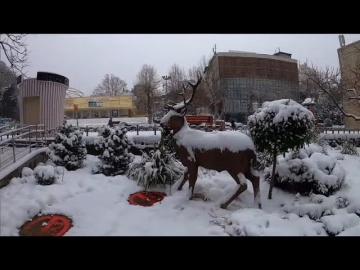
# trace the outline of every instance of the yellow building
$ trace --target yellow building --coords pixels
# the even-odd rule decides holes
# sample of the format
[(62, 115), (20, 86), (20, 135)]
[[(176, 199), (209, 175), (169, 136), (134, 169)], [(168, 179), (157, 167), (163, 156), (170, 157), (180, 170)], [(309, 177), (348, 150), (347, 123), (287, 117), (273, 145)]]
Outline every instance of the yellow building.
[(76, 118), (75, 110), (78, 110), (79, 118), (98, 118), (121, 117), (130, 117), (135, 115), (134, 96), (132, 95), (122, 95), (118, 96), (99, 96), (67, 98), (65, 100), (65, 114), (67, 118)]

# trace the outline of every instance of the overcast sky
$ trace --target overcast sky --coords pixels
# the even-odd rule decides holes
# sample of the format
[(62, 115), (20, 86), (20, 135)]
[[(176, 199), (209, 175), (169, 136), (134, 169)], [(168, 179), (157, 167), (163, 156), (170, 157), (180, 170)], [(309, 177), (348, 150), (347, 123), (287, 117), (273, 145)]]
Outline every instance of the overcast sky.
[[(265, 54), (273, 54), (279, 47), (281, 51), (291, 53), (293, 58), (301, 62), (308, 61), (320, 67), (328, 66), (339, 67), (337, 52), (339, 42), (337, 34), (243, 34), (112, 34), (108, 35), (102, 34), (89, 34), (85, 35), (73, 34), (38, 34), (28, 36), (27, 42), (30, 53), (29, 58), (30, 62), (26, 74), (30, 77), (36, 77), (37, 71), (46, 71), (60, 74), (69, 78), (71, 87), (81, 90), (86, 95), (90, 95), (94, 88), (99, 84), (106, 73), (111, 73), (126, 81), (130, 91), (134, 83), (138, 72), (143, 64), (149, 64), (155, 67), (159, 76), (167, 75), (170, 66), (175, 63), (186, 69), (196, 64), (203, 55), (210, 55), (215, 44), (218, 52), (224, 52), (232, 50), (246, 51)], [(345, 34), (345, 44), (360, 40), (360, 34)]]

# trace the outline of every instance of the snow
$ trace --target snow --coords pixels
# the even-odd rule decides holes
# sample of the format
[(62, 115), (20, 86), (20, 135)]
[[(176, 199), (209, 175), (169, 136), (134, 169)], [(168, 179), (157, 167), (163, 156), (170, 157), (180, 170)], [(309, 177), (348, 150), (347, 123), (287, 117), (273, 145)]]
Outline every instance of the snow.
[(51, 178), (55, 177), (55, 168), (51, 165), (46, 165), (44, 166), (37, 166), (34, 170), (34, 174), (39, 177), (45, 180), (47, 180)]
[[(254, 208), (252, 184), (248, 182), (248, 189), (225, 210), (220, 208), (220, 204), (235, 192), (237, 186), (228, 173), (208, 171), (201, 168), (194, 192), (200, 194), (199, 199), (189, 200), (189, 191), (186, 183), (182, 191), (177, 190), (180, 180), (173, 186), (171, 194), (167, 191), (167, 196), (160, 202), (151, 207), (132, 206), (128, 201), (129, 195), (143, 189), (135, 181), (123, 176), (107, 177), (101, 174), (91, 175), (91, 169), (99, 159), (88, 154), (83, 167), (75, 171), (68, 171), (62, 167), (54, 167), (55, 183), (47, 186), (38, 185), (30, 169), (23, 169), (23, 177), (15, 178), (6, 186), (0, 189), (0, 232), (2, 236), (17, 236), (21, 225), (37, 214), (65, 214), (73, 220), (73, 226), (64, 236), (230, 236), (326, 236), (328, 232), (340, 236), (352, 235), (360, 237), (360, 201), (359, 156), (352, 156), (344, 154), (344, 159), (336, 161), (346, 170), (346, 180), (341, 189), (332, 196), (326, 197), (321, 195), (299, 196), (274, 188), (272, 201), (267, 199), (269, 186), (261, 173), (261, 182), (262, 210)], [(315, 150), (312, 155), (316, 155), (313, 162), (317, 162), (320, 167), (324, 167), (325, 159), (317, 157)], [(332, 158), (339, 154), (339, 150), (330, 149), (328, 161), (335, 162)], [(311, 147), (303, 151), (313, 151), (316, 147)], [(141, 158), (137, 156), (133, 162), (139, 162)], [(39, 164), (45, 168), (50, 165)]]
[[(219, 131), (207, 132), (190, 128), (184, 117), (184, 124), (182, 128), (173, 136), (177, 144), (186, 147), (190, 155), (194, 160), (193, 149), (207, 150), (214, 149), (220, 149), (222, 152), (226, 149), (232, 152), (236, 152), (248, 149), (255, 150), (254, 144), (251, 138), (245, 134), (240, 132), (228, 131)], [(161, 119), (161, 124), (167, 124), (171, 117), (180, 115), (176, 112), (171, 110)]]
[(249, 120), (255, 122), (254, 118), (261, 120), (264, 120), (266, 116), (270, 113), (275, 113), (275, 117), (273, 119), (274, 124), (284, 121), (286, 122), (289, 118), (295, 119), (293, 120), (306, 118), (310, 120), (314, 120), (314, 116), (311, 111), (310, 111), (301, 105), (294, 101), (290, 99), (280, 99), (282, 100), (268, 101), (263, 103), (262, 108), (259, 108), (257, 112), (250, 116), (249, 115)]
[(304, 104), (314, 104), (315, 103), (315, 99), (313, 98), (307, 98), (301, 103)]
[[(278, 158), (279, 163), (276, 168), (276, 173), (278, 174), (280, 182), (315, 182), (317, 191), (325, 195), (332, 188), (338, 189), (342, 184), (345, 178), (346, 172), (336, 157), (338, 154), (329, 156), (321, 153), (322, 149), (321, 147), (313, 144), (310, 144), (309, 146), (299, 152), (298, 157), (290, 153), (286, 154), (284, 158), (280, 156)], [(272, 168), (268, 167), (265, 171), (268, 175)]]
[(27, 161), (39, 154), (40, 153), (45, 152), (49, 149), (46, 147), (42, 148), (41, 148), (34, 150), (32, 150), (32, 152), (20, 158), (14, 163), (8, 166), (4, 169), (0, 171), (0, 181), (6, 176)]
[(357, 215), (352, 213), (348, 214), (349, 213), (345, 213), (341, 214), (329, 216), (321, 217), (321, 221), (324, 225), (326, 230), (330, 233), (335, 235), (338, 234), (348, 228), (355, 227), (355, 226), (360, 224), (360, 219)]

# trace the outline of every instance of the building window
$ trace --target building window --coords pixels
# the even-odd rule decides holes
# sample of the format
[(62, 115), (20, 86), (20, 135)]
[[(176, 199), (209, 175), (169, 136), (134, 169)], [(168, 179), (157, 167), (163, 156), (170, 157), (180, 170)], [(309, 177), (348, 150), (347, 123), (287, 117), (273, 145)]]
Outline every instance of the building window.
[(88, 103), (88, 107), (102, 107), (102, 102), (89, 101)]

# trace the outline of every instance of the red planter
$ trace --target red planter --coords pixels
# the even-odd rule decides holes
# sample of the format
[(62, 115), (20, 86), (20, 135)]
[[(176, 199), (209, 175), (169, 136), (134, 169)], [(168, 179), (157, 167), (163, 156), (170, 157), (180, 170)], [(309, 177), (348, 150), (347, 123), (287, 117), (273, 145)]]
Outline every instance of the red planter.
[(150, 192), (140, 191), (142, 192), (137, 192), (130, 195), (128, 200), (131, 205), (138, 205), (146, 207), (152, 206), (154, 204), (163, 200), (166, 195), (165, 193), (160, 192), (148, 191)]
[(26, 222), (20, 229), (19, 234), (21, 236), (62, 236), (71, 228), (72, 224), (72, 220), (66, 216), (54, 214), (49, 214), (51, 215), (46, 215), (36, 216), (30, 221)]

